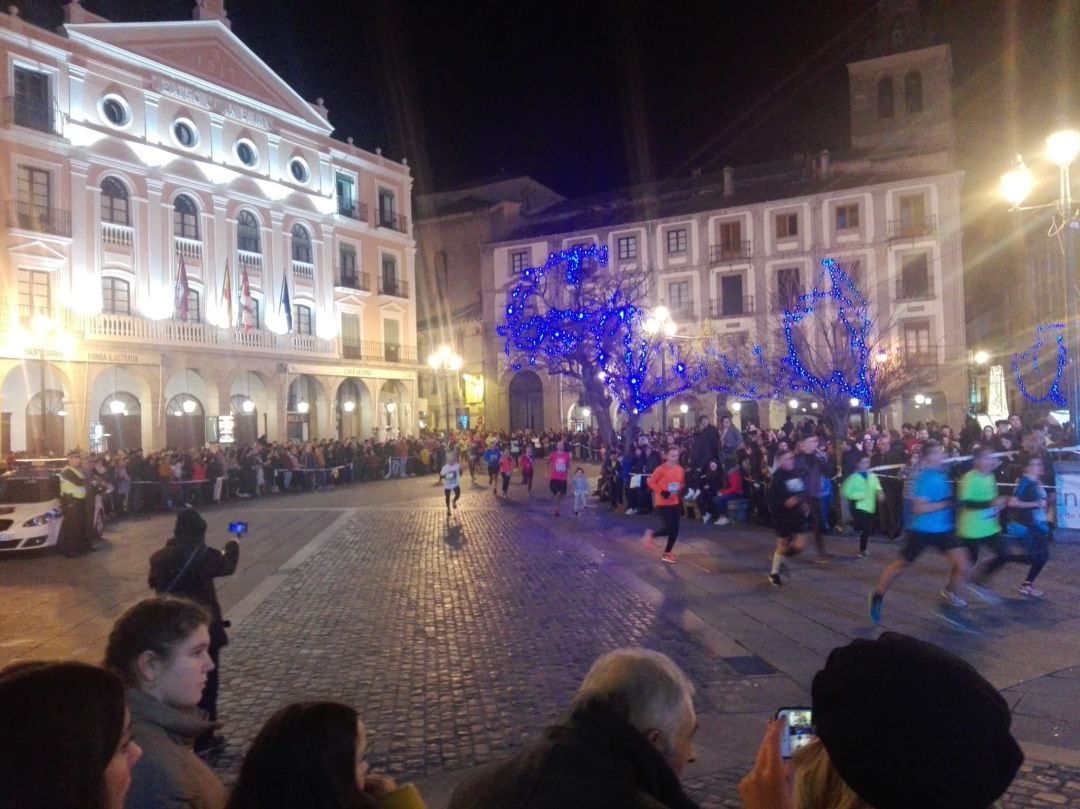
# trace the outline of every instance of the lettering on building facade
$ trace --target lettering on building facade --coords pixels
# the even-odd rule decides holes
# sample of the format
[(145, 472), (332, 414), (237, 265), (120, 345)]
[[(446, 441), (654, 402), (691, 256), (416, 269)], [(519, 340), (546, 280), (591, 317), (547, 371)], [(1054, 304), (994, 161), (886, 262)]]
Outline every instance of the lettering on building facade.
[(160, 93), (211, 112), (216, 112), (226, 117), (263, 130), (270, 130), (271, 124), (269, 117), (249, 107), (216, 97), (199, 89), (162, 76), (154, 76), (151, 81), (151, 89)]

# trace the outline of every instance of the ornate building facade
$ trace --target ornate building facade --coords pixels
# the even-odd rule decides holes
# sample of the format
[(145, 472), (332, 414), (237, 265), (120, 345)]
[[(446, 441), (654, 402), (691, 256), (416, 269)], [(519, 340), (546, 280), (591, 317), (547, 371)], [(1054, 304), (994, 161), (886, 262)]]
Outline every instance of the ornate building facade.
[(191, 447), (214, 442), (405, 435), (417, 432), (417, 365), (414, 267), (416, 248), (411, 233), (411, 177), (408, 165), (335, 139), (322, 101), (305, 101), (232, 33), (221, 2), (200, 2), (191, 21), (120, 24), (98, 18), (73, 2), (58, 33), (35, 27), (14, 14), (0, 15), (4, 101), (0, 126), (0, 193), (5, 207), (0, 269), (0, 449), (59, 453), (67, 448)]

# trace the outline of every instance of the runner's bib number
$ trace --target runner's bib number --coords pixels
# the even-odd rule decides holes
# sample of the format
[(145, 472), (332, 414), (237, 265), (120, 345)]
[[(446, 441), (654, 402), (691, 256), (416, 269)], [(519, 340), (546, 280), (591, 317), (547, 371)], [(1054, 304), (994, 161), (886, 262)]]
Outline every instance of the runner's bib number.
[(557, 459), (555, 463), (555, 468), (557, 472), (562, 473), (566, 472), (568, 467), (566, 461), (563, 459)]

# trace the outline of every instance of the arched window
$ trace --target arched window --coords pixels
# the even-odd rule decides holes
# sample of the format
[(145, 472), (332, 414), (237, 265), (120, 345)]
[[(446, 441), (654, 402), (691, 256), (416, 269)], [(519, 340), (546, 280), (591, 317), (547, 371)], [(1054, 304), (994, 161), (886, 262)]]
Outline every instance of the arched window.
[(130, 284), (125, 280), (113, 277), (102, 277), (102, 311), (107, 314), (122, 315), (131, 315)]
[(260, 232), (259, 223), (251, 212), (244, 210), (239, 213), (237, 220), (237, 245), (239, 250), (254, 253), (260, 253)]
[(311, 236), (307, 229), (301, 224), (295, 224), (292, 229), (292, 260), (309, 264), (313, 263), (312, 252), (312, 241)]
[(923, 108), (922, 88), (921, 73), (917, 71), (911, 71), (906, 74), (905, 79), (905, 105), (907, 114), (912, 114), (921, 112)]
[(299, 335), (313, 335), (313, 321), (312, 310), (309, 306), (298, 304), (294, 306), (294, 332)]
[(174, 236), (189, 239), (199, 239), (198, 214), (198, 209), (194, 201), (188, 195), (179, 195), (174, 202)]
[(129, 196), (126, 186), (115, 177), (106, 177), (101, 184), (101, 218), (103, 222), (119, 225), (130, 226), (130, 211)]
[(878, 113), (880, 118), (890, 118), (894, 117), (894, 90), (892, 78), (887, 77), (879, 80), (877, 86), (878, 108)]

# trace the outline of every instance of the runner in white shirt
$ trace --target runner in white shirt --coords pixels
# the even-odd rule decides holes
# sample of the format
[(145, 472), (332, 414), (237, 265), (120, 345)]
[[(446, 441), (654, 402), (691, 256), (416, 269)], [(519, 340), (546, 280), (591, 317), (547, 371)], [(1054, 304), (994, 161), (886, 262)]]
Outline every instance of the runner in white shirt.
[(452, 452), (447, 454), (447, 460), (440, 472), (440, 477), (443, 481), (447, 515), (451, 514), (451, 493), (453, 493), (453, 509), (457, 510), (457, 503), (461, 495), (460, 483), (462, 468), (458, 461), (456, 453)]

